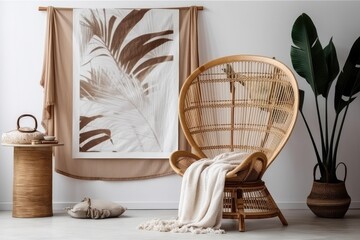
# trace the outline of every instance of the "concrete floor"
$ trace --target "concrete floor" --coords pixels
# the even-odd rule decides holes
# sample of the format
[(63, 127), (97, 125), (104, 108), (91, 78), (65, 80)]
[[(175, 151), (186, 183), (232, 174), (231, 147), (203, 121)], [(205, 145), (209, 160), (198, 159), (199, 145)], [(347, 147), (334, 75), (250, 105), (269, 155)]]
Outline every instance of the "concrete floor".
[(307, 240), (314, 239), (318, 240), (323, 239), (329, 240), (330, 239), (342, 240), (353, 239), (360, 239), (360, 210), (349, 210), (345, 218), (341, 219), (327, 219), (315, 217), (309, 210), (283, 210), (283, 214), (289, 222), (289, 226), (283, 227), (277, 218), (257, 220), (246, 220), (246, 232), (242, 233), (237, 231), (237, 221), (233, 220), (223, 220), (222, 224), (222, 228), (226, 230), (226, 234), (219, 235), (211, 234), (197, 235), (189, 233), (165, 233), (150, 231), (138, 230), (137, 225), (153, 218), (168, 219), (175, 219), (177, 215), (177, 210), (127, 210), (122, 216), (118, 218), (98, 220), (85, 219), (73, 219), (63, 212), (55, 212), (53, 217), (39, 218), (13, 218), (10, 211), (0, 211), (0, 239), (3, 240), (46, 240), (62, 240), (66, 239), (79, 240), (85, 239), (88, 240), (94, 239), (115, 240), (142, 240), (195, 239), (199, 240), (204, 239), (224, 240), (231, 239), (264, 239), (269, 240), (274, 239), (278, 240), (282, 239), (291, 240), (296, 239)]

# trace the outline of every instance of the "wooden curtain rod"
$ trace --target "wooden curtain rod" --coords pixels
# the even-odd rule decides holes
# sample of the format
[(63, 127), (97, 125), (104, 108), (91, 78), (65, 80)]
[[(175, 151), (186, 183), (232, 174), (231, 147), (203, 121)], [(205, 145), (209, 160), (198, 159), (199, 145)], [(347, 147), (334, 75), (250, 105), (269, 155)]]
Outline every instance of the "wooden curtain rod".
[[(47, 8), (49, 7), (39, 6), (38, 9), (40, 11), (47, 11)], [(190, 7), (179, 7), (177, 8), (167, 8), (170, 9), (187, 9)], [(66, 10), (70, 10), (73, 8), (64, 8), (60, 7), (56, 9)], [(199, 9), (200, 11), (203, 10), (203, 6), (196, 6), (198, 11)]]

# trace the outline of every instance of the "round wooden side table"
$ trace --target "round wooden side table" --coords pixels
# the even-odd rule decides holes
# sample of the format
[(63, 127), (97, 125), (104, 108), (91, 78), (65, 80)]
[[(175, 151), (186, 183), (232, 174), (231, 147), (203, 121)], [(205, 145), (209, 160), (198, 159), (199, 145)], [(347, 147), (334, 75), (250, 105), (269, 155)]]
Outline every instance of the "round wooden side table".
[(14, 147), (14, 161), (13, 184), (13, 207), (12, 216), (18, 218), (48, 217), (53, 215), (52, 202), (52, 157), (53, 147), (62, 146), (64, 144), (3, 144), (1, 145)]

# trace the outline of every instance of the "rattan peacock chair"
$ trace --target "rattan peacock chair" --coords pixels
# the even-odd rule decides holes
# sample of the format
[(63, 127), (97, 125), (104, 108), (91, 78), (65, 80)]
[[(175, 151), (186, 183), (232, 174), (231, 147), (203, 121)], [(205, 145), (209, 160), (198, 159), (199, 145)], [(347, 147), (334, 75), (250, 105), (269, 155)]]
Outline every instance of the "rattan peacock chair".
[(211, 61), (195, 70), (186, 80), (181, 90), (179, 100), (179, 115), (181, 126), (187, 140), (192, 148), (192, 152), (176, 151), (170, 156), (170, 165), (176, 173), (182, 176), (188, 166), (195, 161), (204, 158), (212, 158), (221, 153), (233, 151), (251, 152), (250, 156), (231, 171), (227, 172), (223, 197), (223, 218), (239, 219), (239, 231), (245, 231), (244, 219), (256, 219), (274, 217), (279, 217), (283, 225), (288, 224), (266, 187), (262, 179), (263, 174), (279, 153), (287, 141), (292, 131), (297, 117), (299, 97), (296, 79), (289, 68), (275, 59), (260, 56), (246, 55), (235, 55), (221, 58)]

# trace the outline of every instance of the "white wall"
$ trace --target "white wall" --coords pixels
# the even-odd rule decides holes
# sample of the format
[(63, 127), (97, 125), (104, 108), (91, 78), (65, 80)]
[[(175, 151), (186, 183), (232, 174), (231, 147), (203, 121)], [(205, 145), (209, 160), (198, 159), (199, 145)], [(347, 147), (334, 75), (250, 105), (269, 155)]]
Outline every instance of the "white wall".
[[(200, 63), (222, 56), (246, 53), (273, 56), (291, 67), (291, 63), (289, 54), (291, 42), (291, 30), (294, 20), (303, 12), (307, 13), (314, 21), (323, 45), (327, 44), (331, 36), (337, 48), (338, 57), (342, 67), (350, 47), (360, 33), (359, 1), (346, 2), (342, 1), (233, 1), (229, 2), (217, 1), (159, 1), (155, 2), (113, 1), (108, 2), (82, 1), (0, 1), (0, 133), (15, 129), (18, 116), (24, 113), (32, 113), (40, 120), (43, 94), (39, 82), (41, 73), (46, 19), (46, 13), (37, 11), (38, 6), (93, 7), (159, 7), (201, 5), (205, 8), (199, 15)], [(150, 180), (113, 182), (76, 180), (54, 173), (53, 188), (54, 209), (58, 209), (80, 200), (85, 196), (96, 198), (102, 198), (122, 203), (130, 208), (176, 208), (179, 195), (180, 177), (174, 175)], [(315, 156), (302, 120), (299, 118), (292, 136), (283, 151), (265, 175), (266, 182), (275, 199), (282, 208), (306, 208), (305, 202), (312, 183), (312, 169), (315, 163)], [(347, 163), (349, 168), (347, 182), (348, 191), (352, 199), (352, 207), (360, 207), (360, 191), (357, 185), (360, 181), (360, 138), (360, 129), (358, 125), (360, 117), (360, 100), (358, 99), (352, 104), (344, 130), (339, 153), (339, 159)], [(13, 166), (12, 160), (13, 154), (11, 148), (0, 146), (0, 210), (11, 209)], [(303, 80), (299, 77), (300, 87), (310, 90)], [(306, 108), (311, 110), (311, 98), (306, 98)]]

